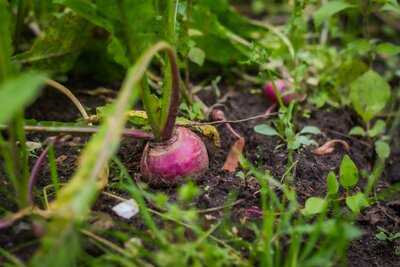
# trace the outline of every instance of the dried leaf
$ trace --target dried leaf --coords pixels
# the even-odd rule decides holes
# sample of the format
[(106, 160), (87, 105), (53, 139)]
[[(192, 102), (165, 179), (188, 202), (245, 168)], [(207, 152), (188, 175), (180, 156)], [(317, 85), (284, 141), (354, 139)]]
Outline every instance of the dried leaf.
[(230, 150), (226, 160), (223, 166), (223, 170), (225, 170), (229, 172), (234, 172), (237, 168), (239, 164), (239, 159), (241, 154), (242, 154), (245, 144), (245, 139), (243, 138), (239, 138), (232, 146)]
[(334, 152), (336, 143), (337, 144), (341, 144), (347, 152), (348, 151), (350, 150), (350, 147), (347, 142), (344, 141), (339, 139), (334, 139), (329, 141), (328, 141), (324, 144), (321, 146), (317, 148), (312, 151), (314, 154), (322, 156), (323, 155), (329, 154)]

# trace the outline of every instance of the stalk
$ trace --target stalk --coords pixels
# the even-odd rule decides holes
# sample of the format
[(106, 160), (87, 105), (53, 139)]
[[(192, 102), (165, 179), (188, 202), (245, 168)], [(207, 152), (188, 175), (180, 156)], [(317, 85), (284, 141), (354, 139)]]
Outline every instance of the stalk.
[[(168, 54), (169, 64), (164, 70), (165, 84), (162, 98), (161, 103), (160, 126), (160, 137), (161, 141), (165, 141), (170, 139), (172, 135), (179, 103), (180, 94), (180, 82), (179, 71), (177, 63), (177, 57), (175, 53), (173, 56)], [(167, 30), (166, 39), (174, 46), (176, 39), (175, 33), (176, 29), (176, 14), (177, 10), (178, 0), (168, 0), (166, 4), (166, 16)]]
[[(28, 132), (34, 132), (57, 133), (80, 134), (93, 134), (99, 132), (99, 127), (63, 127), (43, 126), (29, 125), (25, 125), (24, 130)], [(141, 139), (150, 140), (154, 138), (153, 134), (143, 131), (136, 129), (124, 129), (122, 133), (125, 136), (129, 136), (135, 138)], [(0, 125), (0, 130), (3, 130), (9, 128), (5, 125)]]
[(169, 60), (170, 64), (171, 82), (171, 86), (166, 87), (164, 93), (162, 104), (160, 120), (161, 130), (161, 141), (169, 140), (172, 136), (177, 114), (179, 104), (180, 96), (180, 82), (179, 69), (178, 69), (176, 53), (172, 50), (166, 50)]

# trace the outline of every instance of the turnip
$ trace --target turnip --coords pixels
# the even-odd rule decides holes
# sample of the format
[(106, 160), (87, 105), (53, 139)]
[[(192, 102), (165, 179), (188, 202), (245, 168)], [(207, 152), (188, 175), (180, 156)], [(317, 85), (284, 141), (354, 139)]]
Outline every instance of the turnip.
[(171, 81), (164, 86), (163, 99), (160, 100), (161, 104), (161, 110), (159, 114), (150, 107), (155, 106), (148, 101), (153, 101), (155, 96), (151, 94), (149, 88), (144, 85), (143, 90), (143, 98), (144, 106), (147, 112), (150, 124), (154, 134), (155, 140), (148, 142), (144, 150), (141, 161), (141, 173), (145, 181), (152, 185), (161, 186), (167, 186), (179, 184), (187, 177), (196, 177), (208, 169), (209, 160), (206, 148), (200, 137), (187, 128), (179, 127), (175, 127), (175, 121), (179, 104), (180, 82), (178, 66), (177, 66), (175, 53), (171, 50), (167, 50), (170, 65), (166, 72), (165, 81)]
[(290, 83), (284, 80), (280, 79), (279, 80), (271, 81), (266, 84), (263, 90), (265, 95), (267, 99), (273, 103), (275, 103), (279, 102), (279, 98), (278, 94), (279, 94), (284, 104), (287, 104), (294, 100), (297, 100), (301, 98), (299, 94), (290, 91)]
[(162, 143), (150, 142), (146, 145), (141, 162), (141, 170), (142, 174), (149, 183), (155, 185), (170, 185), (177, 184), (182, 181), (183, 178), (188, 176), (195, 177), (205, 171), (208, 167), (209, 162), (206, 148), (200, 137), (187, 128), (181, 127), (177, 127), (172, 138)]

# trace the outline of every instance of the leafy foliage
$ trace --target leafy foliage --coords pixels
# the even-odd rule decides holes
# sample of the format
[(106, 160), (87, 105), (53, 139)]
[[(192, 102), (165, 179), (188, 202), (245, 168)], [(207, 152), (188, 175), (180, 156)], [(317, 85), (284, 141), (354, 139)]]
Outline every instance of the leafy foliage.
[(56, 71), (59, 73), (64, 73), (68, 71), (73, 67), (76, 60), (82, 50), (88, 39), (90, 30), (91, 28), (85, 20), (70, 12), (68, 13), (63, 13), (58, 16), (53, 18), (46, 32), (36, 40), (30, 50), (21, 54), (16, 55), (14, 59), (21, 63), (27, 64), (31, 65), (32, 68), (48, 72)]

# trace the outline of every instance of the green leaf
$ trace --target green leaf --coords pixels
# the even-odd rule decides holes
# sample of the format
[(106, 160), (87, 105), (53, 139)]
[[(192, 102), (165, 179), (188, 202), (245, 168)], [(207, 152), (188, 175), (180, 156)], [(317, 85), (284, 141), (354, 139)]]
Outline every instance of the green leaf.
[(385, 121), (381, 120), (377, 120), (374, 125), (368, 132), (368, 136), (373, 138), (384, 133), (386, 129), (386, 125)]
[(21, 63), (29, 63), (33, 68), (50, 72), (64, 73), (71, 69), (87, 41), (89, 37), (89, 32), (90, 30), (89, 23), (72, 12), (67, 12), (58, 17), (54, 17), (51, 24), (44, 33), (44, 35), (36, 39), (32, 47), (29, 51), (16, 55), (14, 58)]
[(255, 132), (268, 136), (279, 136), (278, 132), (273, 128), (270, 126), (266, 124), (261, 124), (254, 127)]
[(327, 202), (325, 199), (317, 197), (311, 197), (306, 200), (305, 207), (301, 210), (302, 214), (307, 216), (312, 215), (318, 214), (324, 211), (327, 206)]
[(197, 47), (193, 47), (189, 50), (188, 57), (188, 58), (193, 62), (200, 66), (202, 66), (204, 62), (205, 58), (205, 52), (201, 49)]
[(376, 48), (377, 53), (387, 56), (394, 56), (400, 53), (400, 47), (399, 45), (395, 45), (391, 43), (380, 43)]
[(392, 12), (398, 15), (400, 15), (400, 6), (398, 2), (396, 1), (398, 0), (389, 0), (388, 3), (385, 4), (382, 8), (383, 11), (387, 11)]
[(313, 135), (321, 134), (321, 132), (319, 128), (314, 126), (307, 126), (303, 128), (300, 132), (300, 134), (315, 134)]
[(43, 84), (45, 80), (45, 76), (41, 74), (34, 72), (31, 72), (23, 74), (11, 78), (0, 84), (0, 123), (6, 123), (10, 119), (11, 119), (16, 112), (21, 110), (33, 101), (38, 94), (40, 88)]
[(347, 45), (347, 49), (351, 52), (358, 55), (364, 55), (371, 51), (373, 48), (373, 46), (370, 40), (366, 39), (358, 39), (356, 40), (351, 42)]
[(12, 70), (11, 65), (11, 60), (10, 60), (12, 52), (11, 26), (11, 16), (8, 4), (6, 0), (0, 0), (0, 36), (1, 34), (0, 41), (0, 82), (6, 79), (7, 76), (11, 74)]
[(356, 57), (352, 56), (347, 60), (342, 64), (341, 64), (339, 68), (336, 77), (333, 79), (336, 79), (337, 83), (335, 88), (340, 99), (343, 105), (350, 105), (351, 103), (349, 96), (350, 90), (349, 86), (353, 81), (366, 72), (369, 68), (367, 64), (362, 61), (356, 58), (360, 57)]
[(117, 37), (116, 39), (113, 35), (113, 37), (111, 37), (111, 40), (107, 47), (107, 52), (111, 55), (115, 62), (116, 62), (122, 66), (126, 69), (128, 69), (131, 64), (131, 63), (127, 54), (126, 47), (121, 42)]
[(294, 145), (293, 149), (296, 149), (302, 146), (317, 145), (316, 141), (315, 141), (307, 136), (298, 134), (295, 138)]
[(320, 26), (323, 22), (327, 20), (332, 16), (346, 9), (355, 7), (354, 5), (347, 3), (343, 1), (329, 1), (321, 6), (313, 15), (316, 26)]
[(354, 108), (358, 114), (362, 117), (365, 122), (368, 122), (381, 111), (382, 111), (386, 104), (390, 98), (390, 87), (388, 83), (377, 73), (372, 70), (370, 70), (361, 76), (351, 83), (350, 88), (350, 99)]
[(366, 134), (365, 130), (361, 127), (360, 126), (356, 126), (354, 127), (350, 130), (349, 135), (354, 135), (365, 136)]
[(339, 189), (339, 184), (336, 177), (335, 173), (331, 171), (331, 172), (328, 173), (327, 180), (327, 194), (330, 195), (336, 195)]
[(387, 159), (390, 155), (390, 149), (391, 151), (389, 144), (381, 140), (377, 140), (379, 141), (375, 142), (375, 150), (379, 158), (383, 160)]
[[(236, 42), (239, 38), (235, 39), (236, 35), (230, 29), (223, 25), (218, 15), (215, 11), (220, 12), (217, 10), (209, 10), (212, 9), (216, 9), (217, 3), (208, 4), (202, 1), (200, 3), (193, 6), (191, 21), (192, 28), (197, 32), (202, 33), (191, 36), (191, 38), (196, 42), (196, 46), (200, 48), (204, 51), (206, 51), (206, 59), (222, 64), (225, 64), (237, 62), (246, 58), (244, 55), (249, 54), (249, 49), (241, 44)], [(221, 5), (219, 8), (225, 9)]]
[(369, 204), (368, 200), (365, 195), (361, 192), (358, 192), (357, 194), (350, 196), (347, 197), (345, 201), (347, 206), (356, 214), (358, 214), (361, 210), (362, 209), (369, 206)]
[(343, 159), (342, 160), (340, 167), (340, 175), (339, 179), (340, 183), (344, 188), (349, 189), (357, 184), (359, 176), (357, 167), (348, 155), (345, 155)]
[(95, 25), (103, 28), (112, 33), (114, 30), (113, 24), (111, 22), (111, 17), (116, 18), (117, 16), (112, 8), (106, 8), (98, 2), (102, 1), (97, 1), (98, 5), (97, 6), (90, 1), (74, 0), (54, 0), (53, 3), (58, 4), (64, 5), (75, 11), (75, 12)]
[(388, 237), (385, 232), (382, 231), (375, 235), (375, 236), (378, 240), (382, 241), (386, 241), (388, 238)]

